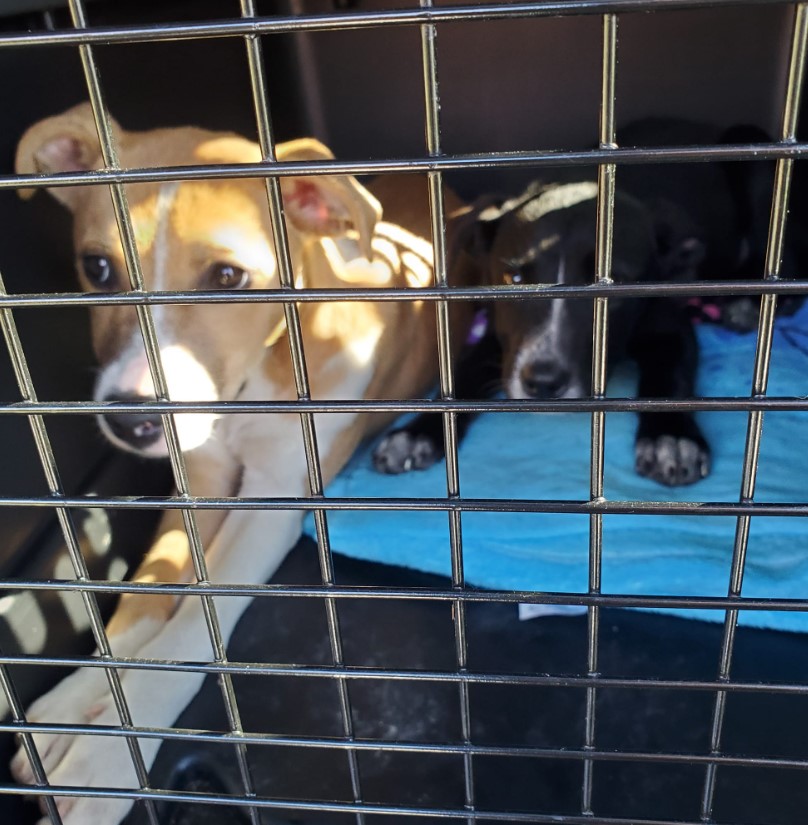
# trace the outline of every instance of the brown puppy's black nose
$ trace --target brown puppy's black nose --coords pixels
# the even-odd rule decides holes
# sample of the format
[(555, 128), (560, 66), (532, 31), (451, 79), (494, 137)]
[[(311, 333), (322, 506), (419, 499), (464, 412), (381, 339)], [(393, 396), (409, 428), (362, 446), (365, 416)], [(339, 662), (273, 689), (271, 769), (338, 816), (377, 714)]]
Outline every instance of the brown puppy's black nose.
[[(137, 449), (145, 449), (157, 441), (162, 435), (163, 429), (161, 415), (149, 413), (110, 413), (103, 416), (104, 420), (112, 433), (118, 438)], [(153, 401), (153, 399), (141, 396), (131, 395), (110, 395), (103, 400), (111, 402), (144, 402)]]
[(520, 372), (520, 380), (525, 393), (531, 397), (541, 399), (555, 398), (561, 396), (570, 384), (571, 376), (568, 371), (551, 362), (536, 361), (525, 365)]

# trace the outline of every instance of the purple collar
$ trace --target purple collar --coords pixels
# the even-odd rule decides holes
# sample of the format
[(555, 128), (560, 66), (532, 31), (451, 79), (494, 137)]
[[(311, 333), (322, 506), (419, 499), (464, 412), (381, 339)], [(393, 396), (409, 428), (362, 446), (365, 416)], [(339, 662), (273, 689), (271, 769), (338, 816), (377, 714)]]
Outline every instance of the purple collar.
[(474, 316), (465, 341), (466, 346), (474, 346), (480, 342), (487, 333), (489, 324), (488, 313), (486, 309), (479, 309)]

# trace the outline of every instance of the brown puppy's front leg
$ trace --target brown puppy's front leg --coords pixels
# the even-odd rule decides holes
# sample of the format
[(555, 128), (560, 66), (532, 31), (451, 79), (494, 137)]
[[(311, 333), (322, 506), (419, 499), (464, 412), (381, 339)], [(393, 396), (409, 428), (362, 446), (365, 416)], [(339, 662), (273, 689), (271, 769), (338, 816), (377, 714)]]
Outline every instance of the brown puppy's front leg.
[[(300, 535), (304, 515), (300, 510), (235, 510), (228, 512), (207, 553), (211, 579), (218, 583), (256, 584), (268, 580)], [(246, 466), (238, 492), (241, 497), (290, 495), (297, 498), (308, 494), (306, 458), (296, 416), (279, 416), (272, 422), (276, 437), (250, 446), (251, 466)], [(48, 780), (55, 786), (138, 788), (138, 782), (125, 741), (108, 736), (102, 744), (90, 736), (74, 737), (56, 765), (48, 768)], [(199, 688), (204, 678), (204, 672), (138, 669), (122, 672), (122, 683), (134, 725), (160, 729), (170, 727)], [(206, 608), (199, 596), (187, 596), (156, 635), (136, 652), (143, 660), (210, 662), (215, 656), (207, 629)], [(70, 798), (57, 796), (57, 803), (64, 825), (118, 825), (132, 805), (131, 798)], [(226, 642), (251, 597), (244, 595), (229, 594), (214, 598), (221, 636)], [(317, 421), (319, 441), (325, 466), (337, 436), (341, 444), (351, 436), (344, 416), (323, 416)], [(108, 694), (97, 703), (95, 725), (117, 727), (120, 719)], [(147, 769), (152, 764), (160, 744), (159, 738), (140, 739), (141, 752)]]
[[(193, 580), (193, 569), (188, 538), (181, 510), (172, 510), (165, 513), (160, 523), (156, 540), (131, 578), (133, 582), (151, 583), (156, 582), (184, 583)], [(122, 639), (127, 638), (125, 648), (137, 648), (151, 638), (154, 634), (174, 613), (179, 598), (172, 595), (123, 593), (117, 607), (106, 628), (113, 651), (116, 655), (126, 655), (117, 651)], [(215, 535), (225, 515), (223, 511), (204, 510), (196, 512), (196, 521), (202, 547), (206, 547)], [(221, 495), (231, 494), (230, 490)]]
[[(36, 701), (27, 711), (27, 720), (33, 723), (85, 724), (95, 719), (109, 691), (109, 683), (105, 671), (100, 668), (79, 668)], [(107, 634), (113, 656), (122, 657), (135, 655), (139, 649), (157, 635), (176, 609), (179, 600), (172, 595), (130, 594), (123, 595), (107, 627)], [(183, 524), (182, 510), (165, 512), (158, 531), (158, 536), (132, 578), (136, 582), (187, 582), (193, 577), (188, 540)], [(232, 458), (219, 449), (215, 451), (203, 449), (186, 454), (190, 490), (194, 495), (215, 496), (232, 494), (238, 481), (240, 467)], [(36, 734), (35, 741), (46, 771), (56, 766), (72, 740), (72, 736)], [(225, 516), (223, 511), (198, 511), (196, 519), (203, 548), (209, 545), (218, 531)], [(19, 782), (29, 784), (35, 779), (24, 749), (20, 748), (11, 762), (11, 772)]]

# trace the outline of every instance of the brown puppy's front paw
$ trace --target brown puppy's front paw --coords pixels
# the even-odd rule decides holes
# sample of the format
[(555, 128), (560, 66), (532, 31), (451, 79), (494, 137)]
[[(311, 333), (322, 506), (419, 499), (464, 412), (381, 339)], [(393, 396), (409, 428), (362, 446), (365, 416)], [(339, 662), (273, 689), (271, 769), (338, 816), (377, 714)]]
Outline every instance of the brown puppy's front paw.
[(373, 456), (374, 467), (378, 472), (388, 474), (398, 474), (415, 470), (425, 469), (429, 467), (442, 457), (442, 452), (429, 436), (413, 434), (404, 428), (393, 432), (384, 438), (374, 451)]
[[(47, 774), (51, 785), (85, 789), (105, 788), (123, 791), (137, 791), (140, 787), (127, 741), (120, 737), (80, 735), (69, 737), (70, 743), (58, 764)], [(55, 800), (63, 825), (118, 825), (125, 817), (134, 802), (131, 798), (66, 796), (56, 796)], [(97, 724), (106, 727), (116, 727), (120, 725), (120, 718), (112, 708), (111, 698), (105, 709), (97, 718)], [(47, 817), (38, 824), (45, 825), (50, 822)], [(40, 801), (40, 808), (46, 813), (44, 801)]]
[[(32, 704), (26, 712), (26, 719), (32, 723), (85, 724), (92, 721), (98, 715), (95, 708), (105, 697), (108, 685), (104, 672), (98, 668), (81, 668), (66, 678)], [(55, 734), (37, 733), (32, 736), (45, 770), (49, 776), (59, 765), (76, 737), (62, 733)], [(25, 748), (21, 744), (11, 761), (10, 772), (19, 784), (35, 784), (35, 776)]]
[(692, 438), (669, 435), (661, 435), (654, 437), (643, 436), (637, 439), (635, 447), (635, 467), (638, 474), (668, 486), (681, 486), (691, 484), (706, 477), (710, 471), (710, 455), (706, 443)]

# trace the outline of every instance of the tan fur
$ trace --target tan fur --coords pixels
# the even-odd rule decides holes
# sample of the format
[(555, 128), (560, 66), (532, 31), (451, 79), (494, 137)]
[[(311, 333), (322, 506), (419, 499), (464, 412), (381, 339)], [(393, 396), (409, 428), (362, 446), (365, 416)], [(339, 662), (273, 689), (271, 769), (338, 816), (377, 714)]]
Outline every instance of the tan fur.
[[(377, 199), (352, 176), (282, 178), (288, 234), (296, 282), (307, 287), (425, 287), (433, 283), (428, 201), (423, 179), (405, 177), (376, 183)], [(211, 289), (205, 278), (212, 264), (228, 262), (251, 272), (251, 288), (271, 289), (280, 286), (263, 180), (220, 180), (126, 186), (146, 290)], [(429, 302), (353, 302), (299, 304), (312, 399), (395, 399), (422, 396), (434, 381), (438, 366), (434, 304)], [(294, 399), (296, 395), (282, 305), (265, 303), (173, 306), (154, 309), (159, 348), (181, 347), (198, 369), (210, 378), (217, 398)], [(309, 489), (297, 415), (227, 415), (215, 422), (212, 437), (185, 454), (191, 494), (199, 496), (305, 495)], [(262, 582), (273, 572), (300, 532), (303, 514), (287, 511), (204, 511), (195, 516), (214, 582)], [(115, 655), (149, 658), (209, 658), (199, 599), (133, 595), (124, 596), (107, 629)], [(259, 147), (241, 137), (188, 128), (127, 132), (114, 123), (119, 159), (123, 168), (259, 161)], [(20, 141), (16, 169), (23, 173), (92, 169), (102, 166), (89, 106), (83, 105), (33, 126)], [(133, 782), (128, 752), (112, 739), (99, 744), (60, 735), (37, 735), (51, 782), (110, 785)], [(51, 188), (50, 192), (73, 212), (75, 256), (102, 255), (114, 263), (120, 279), (115, 289), (128, 289), (125, 265), (109, 193), (104, 186)], [(28, 709), (31, 721), (117, 723), (102, 671), (81, 668)], [(123, 677), (136, 725), (169, 726), (198, 686), (201, 675), (133, 672)], [(194, 580), (181, 512), (169, 511), (134, 578), (142, 582)], [(329, 414), (315, 416), (325, 483), (339, 471), (361, 440), (385, 425), (390, 416)], [(139, 339), (134, 307), (93, 308), (91, 333), (103, 372), (130, 362)], [(115, 825), (127, 813), (128, 801), (59, 799), (64, 825)], [(316, 140), (305, 139), (278, 146), (280, 160), (329, 159), (332, 153)], [(247, 603), (243, 597), (216, 600), (223, 634), (226, 639)], [(23, 750), (11, 762), (18, 781), (34, 781)], [(155, 756), (157, 741), (141, 742), (147, 766)], [(458, 207), (454, 196), (447, 192), (447, 211)], [(169, 374), (169, 397), (175, 391)]]

